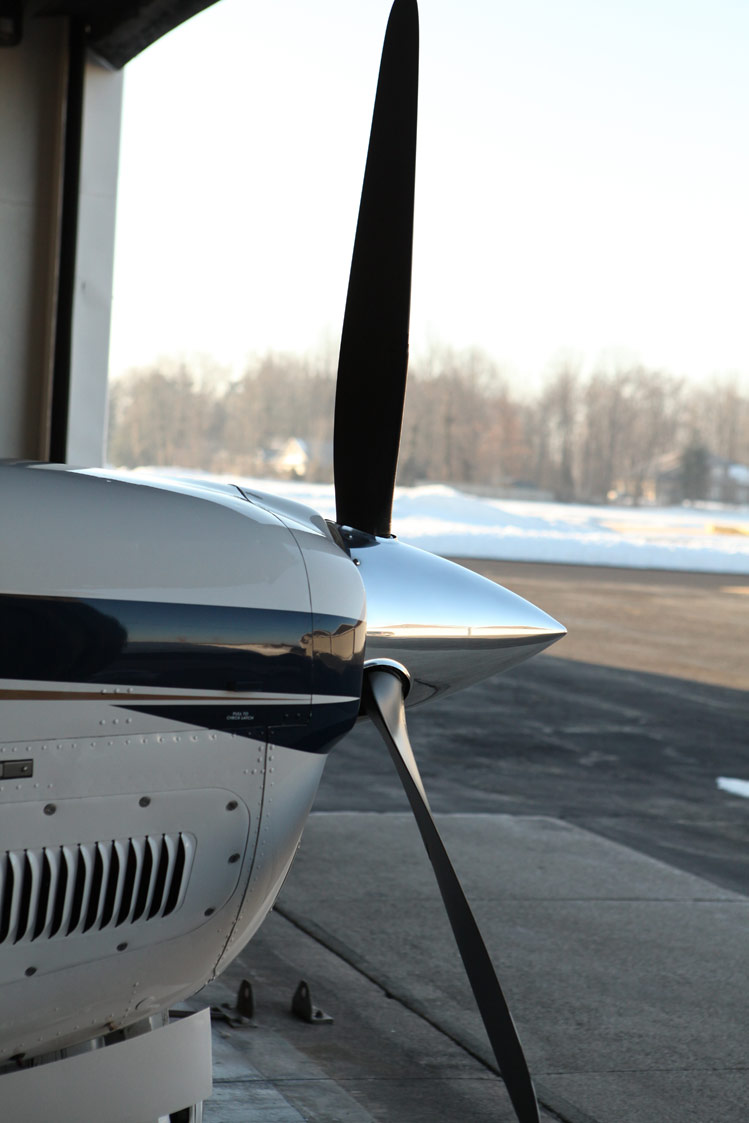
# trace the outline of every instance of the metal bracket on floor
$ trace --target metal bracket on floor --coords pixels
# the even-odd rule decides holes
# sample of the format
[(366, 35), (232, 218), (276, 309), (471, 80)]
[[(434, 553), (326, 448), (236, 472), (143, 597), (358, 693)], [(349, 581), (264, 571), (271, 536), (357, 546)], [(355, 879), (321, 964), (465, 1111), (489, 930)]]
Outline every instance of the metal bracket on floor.
[(313, 1005), (308, 984), (303, 980), (301, 980), (293, 996), (291, 1010), (294, 1015), (309, 1024), (332, 1024), (334, 1019), (323, 1011)]
[(247, 980), (243, 980), (240, 984), (237, 996), (236, 1005), (232, 1006), (228, 1003), (223, 1003), (219, 1006), (212, 1006), (210, 1010), (211, 1020), (224, 1022), (232, 1028), (243, 1028), (255, 1026), (254, 1017), (254, 997), (251, 983)]

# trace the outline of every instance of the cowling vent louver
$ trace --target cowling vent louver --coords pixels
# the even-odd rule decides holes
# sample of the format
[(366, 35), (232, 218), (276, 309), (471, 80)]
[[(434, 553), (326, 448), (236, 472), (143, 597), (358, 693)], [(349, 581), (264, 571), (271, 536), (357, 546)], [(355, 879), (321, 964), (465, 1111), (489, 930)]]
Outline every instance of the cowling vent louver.
[(0, 945), (66, 938), (77, 935), (148, 922), (174, 913), (183, 903), (195, 853), (196, 841), (192, 834), (180, 833), (11, 851), (0, 853)]

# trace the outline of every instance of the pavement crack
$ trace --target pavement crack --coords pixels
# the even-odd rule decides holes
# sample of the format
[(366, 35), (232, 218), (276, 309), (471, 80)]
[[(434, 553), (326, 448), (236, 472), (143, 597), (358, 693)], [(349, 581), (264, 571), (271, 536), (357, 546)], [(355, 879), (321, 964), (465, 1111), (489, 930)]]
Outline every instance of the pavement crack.
[[(394, 1000), (427, 1023), (489, 1071), (498, 1079), (503, 1080), (496, 1064), (489, 1060), (479, 1043), (471, 1044), (464, 1038), (452, 1032), (432, 1014), (427, 1006), (382, 972), (375, 969), (366, 959), (321, 926), (277, 902), (273, 910), (289, 923), (346, 963), (379, 989), (386, 998)], [(561, 1123), (600, 1123), (600, 1121), (578, 1109), (563, 1098), (534, 1079), (539, 1105), (552, 1115)]]

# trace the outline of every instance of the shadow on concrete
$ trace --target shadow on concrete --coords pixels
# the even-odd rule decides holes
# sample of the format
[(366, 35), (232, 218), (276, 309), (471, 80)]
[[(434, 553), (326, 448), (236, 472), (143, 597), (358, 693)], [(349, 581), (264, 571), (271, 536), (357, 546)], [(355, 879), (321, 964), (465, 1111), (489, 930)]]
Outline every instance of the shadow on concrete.
[[(408, 726), (434, 811), (548, 815), (579, 825), (742, 894), (749, 890), (746, 856), (749, 839), (749, 801), (717, 789), (718, 776), (749, 779), (749, 692), (671, 677), (544, 656), (476, 687), (410, 711)], [(314, 810), (403, 810), (406, 801), (382, 743), (367, 723), (363, 722), (331, 753)]]

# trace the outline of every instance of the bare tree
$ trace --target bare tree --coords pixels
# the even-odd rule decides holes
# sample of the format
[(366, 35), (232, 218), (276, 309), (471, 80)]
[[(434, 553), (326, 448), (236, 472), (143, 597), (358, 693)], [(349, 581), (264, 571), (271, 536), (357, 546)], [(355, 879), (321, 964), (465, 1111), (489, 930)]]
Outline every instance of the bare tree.
[[(565, 359), (552, 370), (535, 397), (514, 398), (495, 363), (478, 350), (460, 352), (440, 345), (412, 365), (405, 409), (398, 478), (402, 484), (428, 480), (496, 487), (520, 480), (554, 494), (560, 500), (606, 501), (613, 493), (635, 503), (651, 499), (659, 458), (698, 445), (730, 462), (749, 463), (749, 401), (733, 378), (694, 389), (670, 375), (623, 360), (584, 379), (574, 363)], [(176, 465), (243, 474), (273, 474), (269, 451), (293, 437), (304, 444), (308, 453), (307, 474), (310, 479), (330, 480), (332, 472), (332, 432), (335, 385), (332, 354), (315, 358), (270, 353), (253, 359), (235, 382), (206, 358), (188, 366), (170, 359), (125, 375), (111, 385), (109, 459), (116, 464)], [(723, 498), (732, 501), (734, 482), (727, 466)]]
[(109, 460), (126, 466), (145, 465), (177, 465), (200, 468), (210, 467), (218, 428), (216, 399), (208, 389), (196, 390), (191, 374), (183, 364), (166, 363), (162, 366), (131, 371), (115, 383), (110, 394)]

